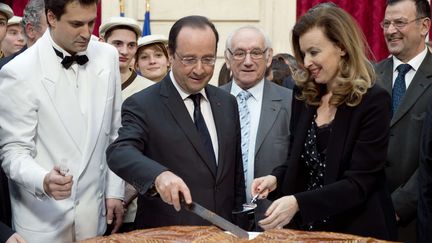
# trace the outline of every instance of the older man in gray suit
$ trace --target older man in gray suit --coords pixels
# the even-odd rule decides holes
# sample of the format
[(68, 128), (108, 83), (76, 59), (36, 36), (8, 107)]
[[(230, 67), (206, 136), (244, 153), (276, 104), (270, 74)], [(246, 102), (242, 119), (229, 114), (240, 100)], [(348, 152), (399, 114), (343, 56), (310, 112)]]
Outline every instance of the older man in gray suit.
[(291, 102), (292, 92), (288, 89), (277, 85), (263, 78), (266, 70), (271, 64), (273, 52), (269, 38), (265, 35), (261, 29), (251, 26), (245, 26), (239, 28), (229, 35), (226, 42), (225, 57), (228, 68), (232, 71), (233, 76), (233, 80), (220, 88), (228, 91), (237, 98), (239, 109), (242, 137), (242, 152), (244, 167), (246, 186), (247, 186), (246, 195), (250, 200), (250, 186), (254, 178), (265, 175), (287, 160), (289, 144), (289, 125), (291, 113)]
[(388, 0), (384, 19), (381, 24), (388, 49), (392, 56), (377, 64), (377, 73), (380, 77), (379, 82), (392, 96), (393, 102), (392, 106), (393, 114), (390, 124), (391, 128), (387, 160), (386, 174), (399, 226), (399, 241), (408, 242), (416, 242), (415, 219), (416, 215), (418, 192), (417, 172), (419, 164), (419, 153), (421, 133), (424, 120), (426, 116), (426, 109), (432, 95), (432, 56), (426, 47), (425, 40), (430, 28), (430, 9), (428, 1), (424, 0), (419, 1), (409, 0)]

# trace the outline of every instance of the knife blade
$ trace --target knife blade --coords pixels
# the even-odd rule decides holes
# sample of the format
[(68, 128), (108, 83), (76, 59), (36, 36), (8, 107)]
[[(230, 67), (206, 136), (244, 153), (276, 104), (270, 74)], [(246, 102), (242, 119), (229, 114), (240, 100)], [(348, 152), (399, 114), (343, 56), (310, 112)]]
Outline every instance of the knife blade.
[(244, 238), (248, 239), (249, 236), (247, 231), (246, 231), (242, 229), (238, 226), (233, 224), (227, 220), (195, 202), (190, 203), (192, 204), (187, 204), (183, 201), (182, 200), (182, 205), (186, 210), (191, 212), (199, 216), (213, 224), (231, 233), (240, 238)]

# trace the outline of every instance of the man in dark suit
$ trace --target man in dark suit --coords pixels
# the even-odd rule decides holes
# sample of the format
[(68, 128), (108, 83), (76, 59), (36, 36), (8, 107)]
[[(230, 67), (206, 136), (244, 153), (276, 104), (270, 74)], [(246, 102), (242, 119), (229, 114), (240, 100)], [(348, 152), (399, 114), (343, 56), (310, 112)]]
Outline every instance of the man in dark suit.
[[(419, 1), (409, 0), (389, 0), (385, 13), (385, 18), (381, 24), (389, 51), (393, 56), (377, 64), (376, 69), (379, 76), (378, 82), (392, 95), (393, 102), (392, 106), (393, 114), (390, 124), (391, 128), (387, 160), (386, 174), (399, 226), (399, 240), (406, 242), (415, 242), (415, 222), (418, 192), (417, 171), (419, 163), (419, 153), (421, 133), (427, 105), (432, 95), (432, 57), (425, 44), (425, 38), (429, 31), (430, 25), (430, 7), (428, 1), (424, 0)], [(404, 71), (403, 67), (408, 67)]]
[(234, 31), (227, 39), (225, 54), (225, 58), (228, 68), (233, 72), (233, 81), (221, 87), (229, 92), (237, 98), (240, 108), (239, 113), (241, 118), (241, 92), (248, 92), (250, 95), (246, 102), (246, 106), (249, 112), (250, 124), (248, 133), (248, 137), (244, 137), (244, 126), (242, 129), (242, 142), (247, 141), (246, 147), (242, 146), (243, 166), (245, 170), (246, 186), (246, 195), (250, 200), (250, 186), (254, 178), (270, 174), (274, 168), (286, 162), (288, 154), (289, 140), (289, 124), (291, 112), (291, 105), (292, 91), (264, 79), (265, 71), (271, 64), (273, 52), (269, 38), (264, 34), (262, 30), (252, 26), (244, 26)]
[(420, 163), (418, 171), (419, 185), (419, 199), (417, 216), (418, 218), (418, 243), (428, 243), (432, 242), (432, 103), (432, 99), (429, 103), (427, 113), (426, 112), (425, 124), (422, 131), (422, 138), (420, 152)]
[[(169, 54), (172, 70), (162, 81), (130, 97), (124, 102), (122, 110), (122, 127), (119, 131), (119, 138), (107, 148), (107, 158), (110, 168), (121, 177), (135, 187), (139, 193), (137, 214), (135, 221), (137, 228), (145, 228), (169, 225), (208, 225), (208, 222), (182, 209), (180, 203), (183, 197), (186, 204), (193, 200), (227, 219), (232, 220), (232, 210), (244, 203), (245, 193), (240, 144), (240, 128), (235, 98), (223, 91), (208, 84), (213, 74), (217, 48), (218, 34), (213, 24), (203, 16), (188, 16), (177, 21), (170, 30), (169, 39)], [(158, 193), (159, 198), (150, 195)]]

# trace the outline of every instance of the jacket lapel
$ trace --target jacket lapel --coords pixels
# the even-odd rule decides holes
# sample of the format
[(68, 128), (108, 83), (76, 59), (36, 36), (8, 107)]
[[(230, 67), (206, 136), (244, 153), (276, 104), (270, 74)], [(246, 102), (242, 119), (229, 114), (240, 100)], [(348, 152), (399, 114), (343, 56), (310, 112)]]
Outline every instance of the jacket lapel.
[(330, 135), (329, 141), (337, 141), (335, 142), (329, 142), (327, 148), (326, 169), (325, 173), (324, 184), (328, 184), (334, 182), (337, 177), (342, 158), (343, 151), (348, 131), (352, 113), (352, 109), (345, 105), (341, 105), (337, 110), (332, 126), (332, 131)]
[[(226, 114), (223, 112), (221, 98), (207, 86), (206, 89), (206, 93), (210, 103), (217, 134), (218, 146), (218, 156), (217, 175), (216, 180), (219, 181), (222, 176), (226, 167), (224, 158), (226, 149), (225, 150), (226, 145), (226, 141), (228, 141), (228, 138), (225, 138), (225, 133), (223, 132), (227, 130), (223, 126), (223, 120), (226, 119)], [(233, 134), (229, 134), (230, 136)]]
[[(114, 100), (114, 96), (107, 99), (109, 95), (116, 94), (114, 93), (116, 82), (110, 79), (111, 70), (101, 69), (96, 63), (88, 62), (86, 69), (93, 70), (90, 72), (85, 72), (87, 76), (84, 80), (88, 83), (88, 107), (87, 114), (88, 118), (87, 129), (87, 134), (84, 152), (84, 158), (81, 170), (84, 169), (92, 154), (96, 146), (97, 141), (101, 132), (102, 124), (105, 122), (111, 124), (111, 120), (104, 121), (104, 114), (109, 109), (113, 110), (113, 102), (110, 107), (106, 107), (107, 103)], [(111, 90), (110, 94), (107, 93)]]
[(392, 93), (392, 80), (393, 74), (392, 70), (393, 63), (392, 58), (390, 58), (385, 61), (387, 62), (383, 64), (384, 66), (384, 68), (382, 68), (379, 74), (380, 79), (379, 82), (384, 89), (391, 95)]
[(270, 130), (274, 123), (280, 110), (280, 102), (282, 99), (277, 92), (274, 91), (268, 81), (266, 80), (264, 84), (261, 113), (260, 118), (259, 125), (257, 133), (255, 149), (255, 156), (260, 148), (266, 136)]
[(84, 119), (79, 119), (82, 115), (80, 108), (75, 95), (69, 83), (65, 78), (61, 76), (62, 67), (49, 40), (50, 31), (46, 31), (42, 38), (38, 41), (37, 45), (39, 56), (42, 71), (45, 75), (42, 81), (42, 83), (65, 129), (72, 139), (77, 148), (81, 153), (83, 150), (83, 143), (82, 132), (85, 128)]
[(161, 81), (161, 95), (164, 99), (163, 100), (166, 105), (168, 109), (172, 114), (175, 120), (199, 155), (204, 162), (212, 173), (215, 179), (217, 169), (216, 165), (207, 153), (202, 142), (199, 134), (188, 112), (184, 103), (179, 94), (168, 75)]

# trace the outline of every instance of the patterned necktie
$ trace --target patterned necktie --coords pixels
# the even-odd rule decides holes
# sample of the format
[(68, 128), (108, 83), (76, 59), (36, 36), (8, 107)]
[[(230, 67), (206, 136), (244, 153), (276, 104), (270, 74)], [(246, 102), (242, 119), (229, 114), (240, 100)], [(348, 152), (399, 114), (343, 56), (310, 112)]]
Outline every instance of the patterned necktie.
[(241, 130), (241, 147), (242, 151), (243, 167), (245, 176), (245, 180), (246, 182), (247, 174), (248, 161), (249, 145), (250, 123), (250, 115), (249, 110), (247, 104), (247, 100), (253, 95), (247, 91), (243, 90), (237, 95), (236, 99), (237, 98), (239, 114)]
[(57, 56), (63, 59), (61, 63), (65, 69), (67, 69), (75, 62), (80, 65), (83, 65), (89, 61), (88, 57), (85, 55), (84, 55), (64, 56), (63, 53), (54, 48), (55, 51)]
[(406, 90), (405, 77), (406, 73), (412, 68), (409, 64), (400, 64), (397, 68), (398, 72), (398, 76), (395, 80), (392, 92), (392, 112), (394, 115), (404, 95)]
[(201, 93), (196, 93), (198, 94), (192, 94), (188, 97), (193, 100), (194, 106), (194, 112), (193, 114), (194, 118), (194, 122), (197, 129), (208, 153), (215, 163), (216, 163), (215, 155), (210, 135), (208, 130), (203, 116), (201, 112), (200, 105), (201, 97), (202, 97)]

